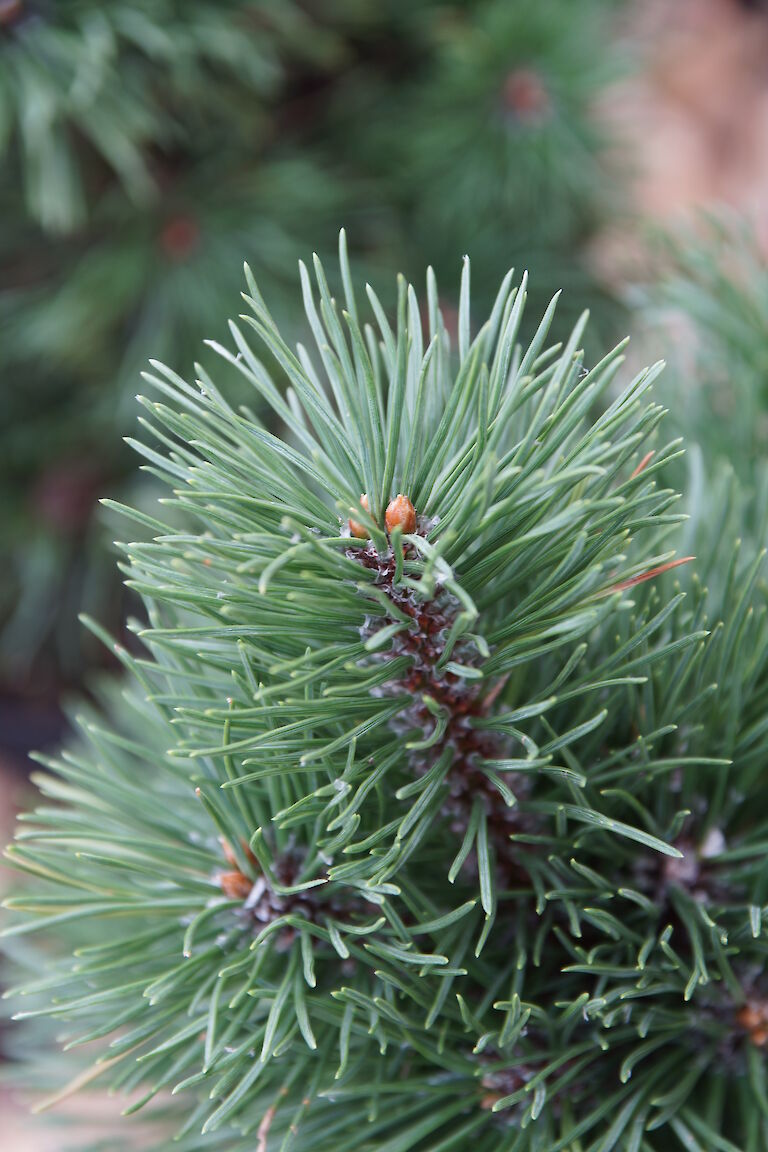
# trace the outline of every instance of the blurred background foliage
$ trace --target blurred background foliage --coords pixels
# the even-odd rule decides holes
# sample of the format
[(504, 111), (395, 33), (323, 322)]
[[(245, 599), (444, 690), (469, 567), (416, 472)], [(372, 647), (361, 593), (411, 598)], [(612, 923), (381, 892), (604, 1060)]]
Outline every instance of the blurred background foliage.
[(678, 424), (701, 446), (708, 459), (713, 459), (724, 450), (741, 479), (749, 483), (757, 460), (765, 459), (768, 448), (768, 267), (751, 224), (732, 214), (723, 214), (702, 220), (696, 234), (685, 234), (676, 244), (666, 238), (660, 262), (660, 281), (648, 291), (647, 304), (649, 315), (661, 324), (673, 338), (667, 342), (675, 350), (673, 368), (680, 385), (672, 399)]

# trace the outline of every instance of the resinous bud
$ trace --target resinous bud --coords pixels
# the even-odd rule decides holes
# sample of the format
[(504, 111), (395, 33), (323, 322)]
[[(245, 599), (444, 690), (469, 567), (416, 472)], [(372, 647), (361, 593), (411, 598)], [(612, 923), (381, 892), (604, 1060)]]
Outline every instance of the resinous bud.
[(400, 526), (404, 534), (412, 534), (416, 528), (416, 514), (412, 501), (402, 494), (398, 494), (387, 506), (385, 517), (386, 527), (389, 533), (394, 531), (395, 527)]
[[(367, 528), (363, 524), (351, 518), (349, 518), (348, 523), (351, 534), (357, 538), (363, 539), (367, 539), (369, 535)], [(362, 494), (360, 500), (360, 505), (367, 511), (369, 511), (369, 502), (366, 494)]]

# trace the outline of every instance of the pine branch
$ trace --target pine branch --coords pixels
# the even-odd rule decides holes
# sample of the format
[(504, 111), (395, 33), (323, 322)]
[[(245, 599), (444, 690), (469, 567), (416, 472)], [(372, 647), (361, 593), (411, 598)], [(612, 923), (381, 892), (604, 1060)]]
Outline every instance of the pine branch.
[[(248, 272), (247, 314), (231, 329), (236, 353), (217, 348), (282, 422), (281, 435), (229, 402), (203, 370), (195, 386), (155, 363), (139, 452), (172, 492), (156, 516), (134, 515), (138, 538), (122, 545), (125, 574), (148, 608), (142, 657), (117, 652), (129, 671), (129, 692), (83, 720), (81, 741), (50, 762), (38, 782), (45, 799), (8, 852), (31, 880), (9, 904), (24, 914), (11, 933), (38, 933), (51, 956), (27, 991), (26, 1019), (61, 1021), (72, 1046), (109, 1041), (102, 1083), (138, 1097), (131, 1109), (171, 1090), (182, 1095), (189, 1148), (447, 1149), (472, 1143), (482, 1152), (595, 1152), (762, 1145), (760, 1074), (766, 1027), (764, 853), (768, 815), (759, 780), (767, 740), (764, 556), (730, 557), (719, 508), (735, 507), (726, 485), (711, 486), (704, 516), (686, 527), (664, 478), (681, 447), (658, 438), (661, 409), (648, 397), (658, 366), (617, 387), (621, 348), (587, 368), (581, 351), (583, 320), (563, 347), (546, 345), (553, 304), (527, 348), (518, 341), (526, 290), (505, 279), (489, 319), (472, 335), (468, 263), (464, 266), (457, 352), (452, 352), (431, 275), (424, 331), (414, 290), (401, 281), (395, 325), (371, 292), (372, 320), (362, 323), (341, 237), (343, 308), (331, 297), (321, 265), (301, 281), (316, 352), (288, 347)], [(668, 539), (673, 531), (699, 557), (678, 568)], [(245, 333), (253, 332), (288, 384), (270, 375)]]

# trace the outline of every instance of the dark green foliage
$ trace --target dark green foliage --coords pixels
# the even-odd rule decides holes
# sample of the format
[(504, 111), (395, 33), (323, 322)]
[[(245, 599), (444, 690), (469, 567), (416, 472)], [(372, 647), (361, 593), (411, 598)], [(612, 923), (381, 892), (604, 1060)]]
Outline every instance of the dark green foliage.
[(224, 4), (201, 0), (181, 4), (178, 0), (116, 2), (105, 6), (82, 0), (17, 0), (4, 6), (0, 21), (0, 51), (3, 67), (0, 79), (0, 145), (21, 166), (29, 210), (49, 231), (69, 231), (85, 222), (97, 177), (88, 163), (95, 154), (118, 178), (133, 201), (146, 202), (158, 189), (151, 148), (170, 149), (203, 132), (209, 145), (216, 132), (239, 133), (243, 145), (256, 129), (268, 130), (262, 103), (278, 89), (291, 56), (324, 68), (336, 61), (342, 45), (327, 24), (334, 17), (332, 2), (320, 22), (291, 0), (277, 6), (260, 0), (225, 0)]
[[(548, 345), (549, 309), (529, 347), (518, 341), (526, 292), (506, 277), (487, 322), (473, 335), (465, 264), (456, 350), (451, 350), (431, 274), (424, 306), (401, 279), (394, 325), (371, 292), (369, 323), (353, 293), (342, 237), (343, 306), (329, 296), (321, 266), (301, 277), (315, 352), (287, 347), (249, 274), (246, 314), (231, 333), (237, 355), (218, 349), (284, 425), (281, 438), (247, 408), (235, 408), (202, 369), (195, 387), (159, 364), (148, 377), (145, 459), (172, 492), (163, 511), (130, 513), (138, 538), (122, 546), (128, 581), (146, 603), (145, 657), (118, 653), (130, 672), (126, 697), (83, 719), (81, 743), (54, 760), (39, 781), (47, 802), (23, 824), (10, 858), (36, 878), (10, 903), (27, 914), (11, 932), (39, 931), (51, 957), (30, 995), (32, 1017), (53, 1015), (69, 1043), (97, 1039), (106, 1060), (99, 1082), (150, 1097), (178, 1091), (185, 1149), (440, 1152), (474, 1146), (481, 1152), (761, 1152), (768, 1137), (763, 1048), (767, 811), (761, 776), (768, 734), (764, 557), (730, 543), (739, 517), (751, 536), (764, 537), (765, 498), (745, 501), (727, 478), (693, 491), (687, 524), (663, 479), (680, 450), (658, 434), (662, 410), (649, 398), (657, 367), (618, 387), (621, 349), (585, 365), (581, 321), (564, 347)], [(397, 492), (415, 505), (414, 532), (384, 518)], [(287, 392), (272, 382), (252, 338), (289, 379)], [(672, 574), (673, 546), (683, 543), (700, 558)]]
[(425, 6), (420, 22), (422, 54), (403, 74), (395, 94), (387, 100), (387, 78), (358, 77), (355, 101), (345, 100), (339, 112), (346, 130), (358, 138), (363, 162), (401, 211), (410, 243), (403, 254), (414, 276), (426, 261), (434, 266), (439, 277), (452, 274), (456, 250), (469, 252), (479, 273), (473, 297), (482, 309), (490, 308), (498, 282), (509, 266), (537, 268), (534, 301), (542, 310), (555, 287), (566, 289), (564, 309), (556, 324), (568, 325), (570, 300), (597, 302), (597, 323), (610, 331), (618, 310), (596, 283), (585, 251), (599, 228), (620, 211), (606, 130), (594, 113), (594, 104), (621, 71), (622, 50), (613, 41), (613, 12), (605, 0), (574, 5), (565, 0), (491, 0), (487, 3)]

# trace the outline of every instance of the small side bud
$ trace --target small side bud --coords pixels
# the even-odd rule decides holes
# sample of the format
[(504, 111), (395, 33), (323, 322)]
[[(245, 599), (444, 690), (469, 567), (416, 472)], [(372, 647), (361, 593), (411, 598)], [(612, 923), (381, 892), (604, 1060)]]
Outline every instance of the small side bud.
[(399, 524), (404, 534), (409, 534), (414, 532), (416, 528), (416, 513), (412, 503), (405, 495), (399, 494), (387, 505), (385, 516), (386, 528), (391, 533)]
[(245, 875), (238, 871), (223, 872), (219, 877), (219, 884), (224, 895), (229, 899), (234, 900), (245, 900), (250, 894), (254, 884)]
[[(221, 837), (220, 842), (223, 853), (229, 865), (234, 869), (238, 869), (239, 865), (235, 853), (230, 844), (225, 838)], [(259, 867), (258, 861), (245, 839), (241, 837), (240, 842), (244, 854), (252, 866), (258, 871)]]
[(752, 1004), (748, 1003), (740, 1009), (737, 1015), (737, 1022), (749, 1032), (762, 1026), (763, 1022), (761, 1013)]
[(765, 1048), (768, 1044), (768, 1001), (754, 1000), (749, 1000), (739, 1011), (736, 1018), (739, 1025), (747, 1032), (752, 1043), (759, 1048)]
[[(348, 522), (350, 531), (355, 538), (366, 539), (369, 537), (369, 532), (365, 526), (354, 519), (350, 518)], [(360, 500), (360, 505), (367, 511), (369, 511), (369, 502), (366, 494), (362, 494)]]

